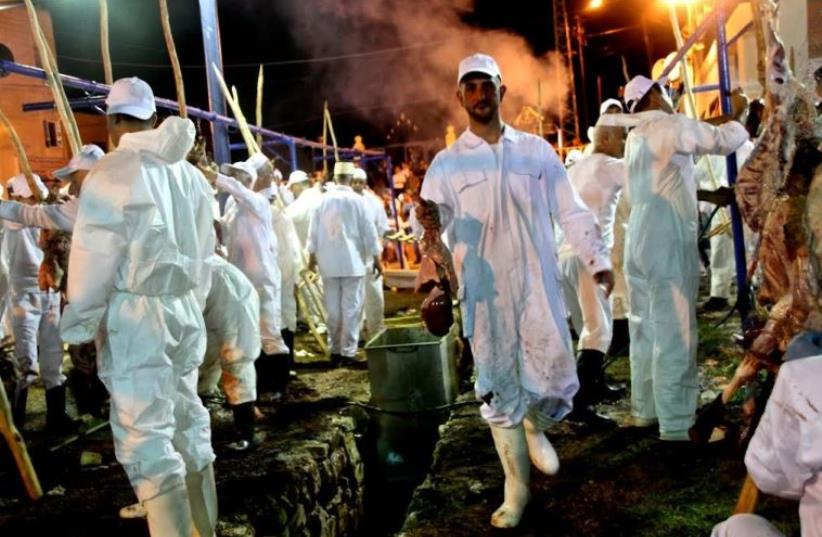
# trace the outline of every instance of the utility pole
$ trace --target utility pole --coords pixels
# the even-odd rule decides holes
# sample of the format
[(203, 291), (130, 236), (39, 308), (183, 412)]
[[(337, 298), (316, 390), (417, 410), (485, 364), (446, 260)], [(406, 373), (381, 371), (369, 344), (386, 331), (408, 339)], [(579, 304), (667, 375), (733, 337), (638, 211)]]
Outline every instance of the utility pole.
[(567, 135), (572, 134), (577, 141), (581, 140), (576, 91), (573, 56), (573, 48), (571, 44), (571, 33), (565, 0), (553, 0), (553, 16), (555, 43), (555, 49), (563, 58), (568, 68), (570, 83), (571, 103), (569, 115), (565, 114), (564, 103), (560, 103), (559, 125), (560, 135), (560, 146), (564, 145), (563, 141), (568, 139)]

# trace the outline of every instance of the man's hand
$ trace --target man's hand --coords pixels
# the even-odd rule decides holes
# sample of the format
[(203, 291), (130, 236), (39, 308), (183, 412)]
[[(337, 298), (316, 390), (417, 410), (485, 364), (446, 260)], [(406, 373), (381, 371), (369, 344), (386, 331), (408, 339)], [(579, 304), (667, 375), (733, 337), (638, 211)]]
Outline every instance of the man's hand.
[(376, 279), (382, 276), (384, 270), (382, 265), (380, 255), (374, 257), (373, 264), (373, 271), (375, 279)]
[(594, 279), (598, 285), (602, 287), (606, 297), (609, 297), (613, 289), (615, 282), (613, 271), (609, 270), (604, 270), (599, 272), (594, 275)]
[(312, 253), (309, 256), (308, 266), (308, 270), (312, 272), (316, 271), (317, 262), (316, 255)]
[(697, 197), (698, 201), (704, 201), (720, 207), (729, 206), (735, 199), (735, 192), (733, 188), (724, 186), (722, 186), (714, 190), (697, 190)]
[(744, 124), (746, 114), (749, 107), (749, 100), (742, 88), (737, 88), (731, 92), (731, 118)]
[(415, 216), (424, 229), (440, 228), (439, 210), (437, 204), (434, 202), (418, 198), (415, 210)]

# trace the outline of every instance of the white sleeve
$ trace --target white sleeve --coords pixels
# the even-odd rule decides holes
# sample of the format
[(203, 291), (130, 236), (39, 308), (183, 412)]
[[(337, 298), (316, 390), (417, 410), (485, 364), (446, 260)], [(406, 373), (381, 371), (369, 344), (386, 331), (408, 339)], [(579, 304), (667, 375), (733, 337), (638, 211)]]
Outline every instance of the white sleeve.
[(306, 250), (310, 253), (315, 253), (317, 248), (317, 244), (319, 236), (319, 228), (320, 224), (318, 221), (322, 207), (322, 203), (318, 208), (309, 215), (309, 224)]
[(726, 156), (736, 151), (749, 137), (747, 130), (738, 121), (730, 121), (718, 126), (714, 126), (708, 123), (688, 118), (684, 116), (677, 116), (677, 121), (674, 126), (673, 139), (674, 146), (677, 152), (694, 155), (704, 155), (709, 154)]
[(266, 220), (264, 213), (268, 212), (270, 204), (263, 196), (246, 187), (232, 177), (221, 174), (218, 174), (216, 185), (219, 189), (229, 193), (235, 200), (239, 204), (251, 209), (258, 218)]
[(445, 173), (443, 169), (443, 153), (439, 153), (435, 158), (426, 172), (422, 185), (420, 197), (426, 200), (435, 202), (438, 206), (441, 226), (441, 230), (444, 232), (452, 222), (456, 209), (456, 201), (451, 190), (447, 184)]
[(358, 204), (358, 224), (360, 236), (363, 241), (363, 250), (369, 258), (379, 255), (382, 251), (382, 247), (378, 236), (377, 229), (371, 217), (371, 212), (367, 205), (368, 201), (362, 198)]
[(542, 179), (547, 190), (546, 194), (565, 239), (573, 248), (578, 257), (582, 260), (590, 274), (612, 269), (609, 252), (602, 240), (596, 217), (580, 198), (568, 179), (566, 171), (553, 149), (545, 142), (545, 162), (542, 174)]
[(114, 152), (103, 158), (89, 175), (84, 183), (71, 245), (68, 273), (68, 305), (62, 314), (60, 327), (62, 339), (67, 343), (78, 344), (94, 339), (106, 310), (109, 298), (115, 286), (116, 275), (125, 257), (128, 244), (127, 234), (133, 183), (141, 173), (139, 156), (130, 152)]
[(72, 231), (76, 214), (76, 206), (72, 208), (72, 202), (30, 206), (13, 201), (2, 201), (0, 205), (0, 218), (22, 224), (26, 226), (65, 231)]
[(200, 307), (204, 309), (211, 286), (212, 268), (206, 261), (215, 255), (216, 245), (216, 232), (214, 226), (214, 213), (212, 205), (213, 197), (207, 182), (199, 170), (191, 166), (192, 171), (195, 176), (193, 185), (194, 189), (195, 216), (198, 236), (200, 243), (199, 253), (202, 266), (200, 281), (195, 291)]
[(799, 499), (803, 494), (807, 483), (818, 481), (816, 474), (822, 464), (822, 454), (819, 449), (822, 441), (819, 412), (810, 401), (815, 398), (798, 387), (802, 380), (802, 366), (809, 364), (808, 360), (822, 360), (822, 356), (788, 362), (782, 365), (767, 406), (746, 452), (745, 463), (751, 476), (761, 491), (788, 499)]

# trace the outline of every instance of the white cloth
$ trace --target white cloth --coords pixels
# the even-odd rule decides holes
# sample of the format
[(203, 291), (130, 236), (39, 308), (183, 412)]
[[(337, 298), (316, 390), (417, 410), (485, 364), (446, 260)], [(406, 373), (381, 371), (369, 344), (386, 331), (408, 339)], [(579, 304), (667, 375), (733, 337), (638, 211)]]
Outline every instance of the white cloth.
[(562, 164), (547, 141), (505, 126), (502, 138), (503, 154), (501, 169), (490, 145), (467, 129), (451, 147), (439, 152), (428, 170), (421, 192), (422, 197), (439, 205), (442, 225), (452, 252), (458, 277), (464, 335), (469, 339), (477, 367), (476, 394), (486, 403), (481, 407), (482, 416), (494, 426), (511, 427), (518, 425), (531, 408), (557, 420), (569, 412), (578, 384), (559, 279), (552, 219), (556, 219), (591, 273), (611, 268), (607, 250), (602, 244), (593, 214), (585, 207), (569, 183)]
[(44, 205), (28, 205), (12, 201), (6, 201), (0, 202), (0, 218), (33, 227), (71, 232), (73, 229), (79, 203), (77, 198), (72, 197), (62, 203), (56, 203)]
[(749, 473), (759, 489), (766, 493), (790, 499), (799, 500), (799, 514), (802, 537), (822, 537), (822, 430), (822, 355), (787, 361), (781, 367), (767, 406), (746, 452), (745, 461)]
[[(733, 236), (730, 231), (726, 233), (715, 233), (710, 238), (710, 270), (711, 274), (710, 287), (710, 296), (728, 299), (732, 299), (732, 287), (735, 282), (736, 274)], [(714, 190), (719, 186), (728, 186), (726, 158), (721, 156), (711, 155), (703, 157), (697, 164), (696, 169), (697, 182), (700, 189)], [(754, 145), (749, 139), (736, 151), (737, 168), (741, 169), (753, 149)], [(719, 213), (725, 213), (728, 222), (731, 214), (725, 209), (720, 209), (712, 218), (710, 231), (713, 232), (722, 224), (723, 220)], [(711, 177), (708, 166), (709, 161), (719, 185), (715, 185)], [(700, 202), (701, 206), (705, 205), (708, 213), (713, 209), (713, 205), (706, 202)], [(752, 233), (744, 224), (746, 239)]]
[(8, 302), (11, 328), (15, 339), (15, 352), (16, 364), (23, 388), (29, 386), (40, 372), (47, 389), (62, 385), (66, 378), (62, 374), (63, 347), (59, 334), (60, 312), (60, 295), (52, 291), (41, 291), (38, 282), (38, 274), (44, 255), (39, 246), (40, 231), (33, 227), (25, 227), (21, 224), (4, 220), (3, 242), (0, 251), (4, 264), (8, 269)]
[(737, 514), (717, 525), (713, 529), (710, 537), (785, 537), (782, 533), (763, 517), (753, 514)]
[(309, 227), (312, 216), (321, 203), (323, 196), (323, 192), (316, 186), (303, 190), (300, 194), (293, 202), (286, 207), (285, 214), (293, 223), (301, 244), (305, 248), (308, 238)]
[(359, 325), (362, 312), (363, 277), (329, 277), (323, 276), (324, 300), (328, 333), (328, 341), (331, 354), (338, 354), (352, 359), (356, 355), (359, 336)]
[(64, 311), (60, 332), (67, 343), (79, 344), (97, 337), (99, 375), (111, 395), (111, 422), (116, 454), (141, 502), (183, 484), (187, 470), (200, 471), (213, 461), (209, 416), (196, 393), (198, 368), (202, 361), (206, 342), (202, 311), (198, 296), (209, 271), (203, 260), (213, 255), (215, 241), (208, 184), (198, 170), (184, 160), (194, 142), (195, 130), (192, 121), (170, 116), (157, 129), (124, 135), (117, 149), (99, 161), (84, 182), (72, 240), (68, 277), (68, 305)]
[(628, 319), (630, 307), (629, 296), (624, 270), (624, 248), (628, 222), (630, 215), (630, 202), (625, 187), (621, 194), (616, 210), (613, 229), (614, 243), (611, 253), (611, 257), (614, 273), (614, 287), (609, 298), (613, 319)]
[(260, 329), (263, 353), (276, 354), (288, 353), (288, 349), (284, 342), (280, 331), (282, 327), (282, 306), (281, 301), (282, 277), (278, 263), (278, 245), (272, 222), (272, 214), (269, 200), (263, 195), (247, 188), (233, 178), (219, 174), (216, 187), (232, 195), (234, 202), (226, 210), (223, 222), (223, 235), (227, 248), (229, 261), (240, 269), (252, 283), (259, 294), (260, 304)]
[[(607, 354), (613, 334), (611, 308), (608, 298), (576, 255), (571, 244), (563, 239), (559, 248), (559, 258), (564, 294), (574, 328), (579, 335), (578, 350), (596, 350)], [(600, 153), (594, 153), (581, 159), (568, 170), (568, 179), (582, 200), (596, 216), (604, 245), (610, 250), (614, 244), (614, 221), (621, 190), (627, 181), (627, 169), (623, 160)]]
[[(697, 331), (695, 307), (699, 281), (697, 241), (698, 215), (693, 156), (708, 154), (728, 154), (736, 150), (748, 137), (747, 131), (736, 121), (717, 127), (676, 114), (669, 114), (659, 111), (646, 111), (626, 119), (637, 124), (628, 136), (625, 149), (631, 210), (625, 248), (625, 270), (630, 296), (631, 311), (629, 319), (632, 402), (632, 414), (643, 419), (659, 419), (661, 436), (672, 436), (685, 432), (693, 422), (699, 390), (696, 365)], [(600, 119), (619, 122), (621, 114), (609, 114)]]
[(237, 405), (256, 400), (256, 374), (254, 362), (260, 354), (261, 344), (259, 326), (259, 297), (251, 282), (238, 268), (216, 255), (207, 260), (212, 270), (211, 287), (203, 314), (207, 336), (205, 359), (199, 370), (198, 394), (213, 392), (219, 379), (229, 405)]
[[(385, 304), (382, 275), (376, 277), (373, 273), (373, 259), (368, 259), (366, 265), (366, 273), (363, 278), (364, 300), (363, 315), (365, 319), (366, 334), (369, 339), (374, 337), (385, 328), (384, 313)], [(379, 239), (389, 232), (390, 228), (382, 199), (368, 188), (362, 193), (370, 210)]]
[(302, 248), (293, 223), (285, 215), (284, 210), (272, 204), (272, 223), (274, 232), (277, 238), (279, 264), (282, 276), (281, 300), (282, 308), (282, 328), (295, 332), (297, 320), (297, 310), (296, 287), (303, 264)]
[(362, 277), (366, 271), (366, 261), (381, 253), (381, 247), (371, 211), (366, 201), (348, 186), (340, 185), (326, 193), (310, 224), (307, 251), (316, 255), (319, 271), (323, 278)]

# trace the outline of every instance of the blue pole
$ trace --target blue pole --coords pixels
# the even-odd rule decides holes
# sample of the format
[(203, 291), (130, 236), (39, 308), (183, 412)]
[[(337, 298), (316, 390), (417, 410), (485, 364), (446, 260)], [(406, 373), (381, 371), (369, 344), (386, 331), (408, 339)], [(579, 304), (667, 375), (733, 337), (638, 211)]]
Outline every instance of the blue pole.
[(291, 164), (291, 172), (295, 171), (299, 169), (299, 165), (296, 148), (296, 144), (293, 140), (289, 140), (288, 147), (289, 145), (289, 153)]
[[(740, 211), (734, 199), (730, 206), (732, 229), (733, 233), (737, 288), (737, 307), (744, 324), (750, 310), (745, 252), (744, 235)], [(732, 113), (731, 98), (731, 85), (730, 68), (728, 58), (728, 46), (725, 28), (725, 10), (724, 2), (719, 2), (716, 11), (717, 52), (719, 72), (720, 98), (722, 113), (726, 115)], [(735, 152), (727, 156), (726, 166), (729, 186), (734, 186), (737, 176), (737, 161)]]
[[(204, 47), (209, 103), (209, 110), (221, 116), (226, 116), (226, 105), (216, 75), (213, 70), (212, 64), (216, 65), (219, 70), (223, 72), (220, 35), (216, 0), (199, 0), (200, 14)], [(230, 162), (230, 154), (228, 132), (224, 124), (216, 122), (211, 122), (214, 157), (218, 164)]]
[[(401, 231), (396, 203), (395, 193), (393, 179), (393, 169), (392, 160), (390, 156), (386, 154), (385, 159), (387, 184), (390, 191), (391, 197), (390, 209), (393, 219), (394, 219), (397, 232)], [(397, 240), (395, 243), (395, 247), (400, 264), (401, 269), (405, 268), (401, 241)]]

